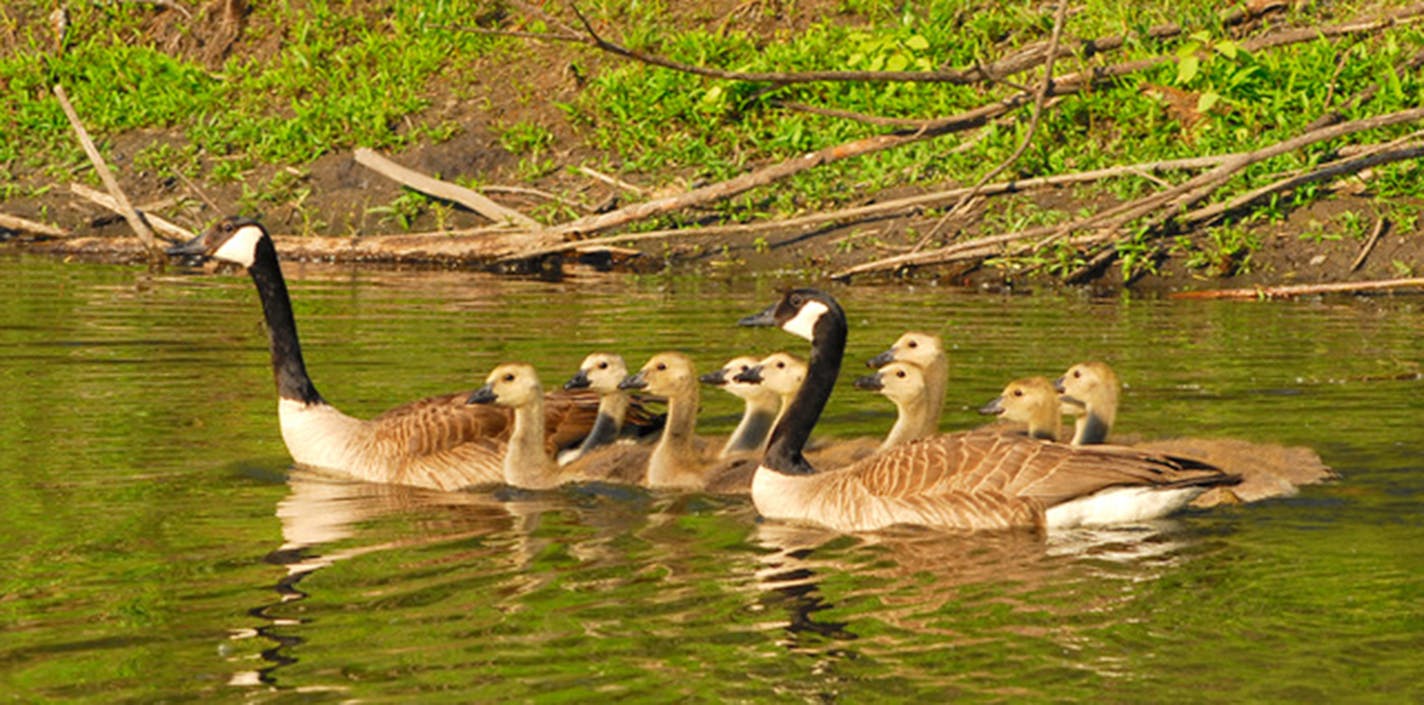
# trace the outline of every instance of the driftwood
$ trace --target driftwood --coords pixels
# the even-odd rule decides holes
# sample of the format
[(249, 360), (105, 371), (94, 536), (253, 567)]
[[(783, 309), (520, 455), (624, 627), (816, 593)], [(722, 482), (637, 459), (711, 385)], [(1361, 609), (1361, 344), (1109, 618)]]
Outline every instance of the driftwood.
[(159, 254), (158, 245), (153, 232), (143, 218), (133, 207), (84, 127), (77, 113), (70, 102), (62, 85), (56, 84), (53, 91), (83, 148), (112, 198), (114, 199), (117, 209), (153, 256), (157, 258)]
[(29, 234), (57, 238), (69, 237), (72, 233), (65, 229), (15, 216), (0, 213), (0, 229)]
[(464, 206), (497, 223), (505, 223), (536, 230), (542, 227), (538, 222), (519, 212), (505, 207), (472, 190), (427, 176), (391, 161), (368, 148), (358, 148), (355, 152), (355, 160), (362, 165), (409, 188)]
[[(112, 196), (78, 183), (71, 183), (69, 188), (71, 192), (77, 195), (114, 212), (122, 214), (121, 208)], [(163, 233), (174, 239), (187, 240), (194, 237), (194, 232), (150, 213), (144, 213), (147, 222), (155, 230)], [(135, 212), (142, 212), (136, 208)]]
[(1408, 288), (1424, 288), (1424, 278), (1406, 278), (1401, 279), (1267, 287), (1194, 291), (1172, 292), (1169, 297), (1175, 299), (1196, 299), (1215, 300), (1224, 299), (1249, 300), (1270, 299), (1332, 293), (1353, 293)]
[[(406, 235), (389, 235), (355, 238), (276, 235), (273, 239), (283, 259), (314, 261), (436, 265), (463, 264), (490, 264), (513, 252), (549, 243), (549, 235), (514, 231), (506, 230), (475, 235), (426, 234)], [(147, 248), (135, 238), (113, 238), (87, 236), (32, 243), (25, 246), (32, 251), (71, 255), (123, 258), (144, 256)]]

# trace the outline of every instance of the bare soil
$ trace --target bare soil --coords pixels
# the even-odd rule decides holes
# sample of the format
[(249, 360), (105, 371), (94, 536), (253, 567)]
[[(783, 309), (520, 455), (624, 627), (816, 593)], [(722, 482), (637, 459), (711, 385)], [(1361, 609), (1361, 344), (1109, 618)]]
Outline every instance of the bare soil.
[[(556, 104), (571, 101), (582, 88), (583, 76), (573, 68), (571, 49), (554, 43), (528, 42), (519, 62), (491, 61), (466, 75), (450, 76), (432, 86), (425, 122), (452, 120), (460, 126), (449, 141), (422, 144), (389, 156), (408, 167), (452, 181), (461, 178), (558, 194), (580, 215), (617, 207), (627, 195), (622, 189), (563, 167), (587, 163), (619, 163), (618, 155), (592, 151)], [(1332, 231), (1340, 213), (1353, 212), (1372, 227), (1378, 218), (1376, 203), (1358, 180), (1338, 184), (1334, 196), (1288, 213), (1282, 221), (1248, 227), (1262, 245), (1245, 261), (1223, 261), (1190, 270), (1181, 252), (1165, 251), (1156, 271), (1127, 284), (1138, 289), (1199, 289), (1395, 278), (1424, 270), (1424, 233), (1390, 224), (1356, 271), (1350, 270), (1365, 243)], [(404, 231), (382, 210), (402, 194), (400, 186), (357, 164), (349, 151), (325, 155), (300, 168), (264, 166), (251, 171), (238, 183), (200, 182), (195, 187), (223, 210), (234, 210), (247, 193), (270, 191), (278, 195), (260, 202), (261, 216), (274, 232), (354, 238), (389, 234), (480, 227), (488, 222), (460, 207), (419, 213)], [(850, 265), (903, 251), (910, 232), (928, 232), (936, 217), (915, 215), (806, 232), (668, 239), (639, 246), (641, 257), (586, 257), (581, 266), (652, 271), (673, 268), (709, 272), (783, 272), (814, 278)], [(12, 199), (0, 204), (4, 213), (55, 223), (74, 232), (76, 243), (25, 241), (28, 248), (119, 259), (138, 257), (124, 220), (71, 194), (61, 184), (38, 197)], [(202, 31), (181, 28), (165, 12), (156, 15), (149, 29), (157, 46), (215, 67), (230, 56), (262, 60), (274, 56), (280, 31), (251, 27), (241, 0), (214, 0), (224, 11), (213, 13)], [(178, 131), (140, 131), (110, 136), (100, 144), (134, 203), (194, 229), (216, 216), (181, 179), (164, 179), (133, 165), (134, 154), (155, 142), (185, 143)], [(835, 13), (839, 3), (829, 0), (785, 4), (776, 12), (737, 0), (672, 4), (687, 24), (753, 30), (767, 37), (798, 30)], [(532, 120), (553, 132), (549, 154), (560, 167), (530, 183), (520, 177), (519, 159), (499, 145), (498, 126)], [(993, 289), (1056, 285), (1043, 272), (957, 265), (918, 270), (907, 276)], [(1033, 191), (1028, 197), (1044, 207), (1075, 210), (1085, 196), (1080, 188)], [(551, 206), (546, 196), (490, 188), (486, 194), (524, 213)], [(1125, 286), (1117, 265), (1110, 265), (1089, 284), (1095, 290), (1111, 291)], [(677, 182), (686, 173), (619, 175), (642, 185)], [(617, 58), (580, 55), (579, 65), (585, 73)], [(49, 185), (47, 177), (38, 172), (16, 174), (24, 187)], [(919, 188), (867, 195), (863, 204), (911, 194)], [(1089, 193), (1088, 200), (1108, 205), (1111, 196)], [(488, 266), (483, 262), (445, 261), (443, 265)], [(972, 224), (961, 237), (982, 235)], [(580, 266), (578, 259), (569, 259), (563, 268)]]

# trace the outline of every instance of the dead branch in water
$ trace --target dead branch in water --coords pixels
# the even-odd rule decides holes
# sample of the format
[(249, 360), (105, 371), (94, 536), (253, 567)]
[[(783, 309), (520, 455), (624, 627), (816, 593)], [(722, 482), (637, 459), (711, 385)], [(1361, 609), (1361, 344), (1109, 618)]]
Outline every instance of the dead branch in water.
[(1271, 299), (1331, 293), (1354, 293), (1405, 288), (1424, 288), (1424, 278), (1405, 278), (1401, 279), (1285, 286), (1174, 292), (1168, 296), (1173, 299), (1232, 300), (1252, 300)]
[(15, 216), (0, 213), (0, 229), (29, 234), (55, 238), (69, 237), (72, 233), (65, 229)]
[(117, 209), (147, 248), (152, 258), (157, 259), (161, 254), (154, 234), (142, 217), (133, 207), (84, 127), (76, 111), (70, 102), (62, 85), (56, 84), (53, 91), (61, 106), (85, 152), (115, 202)]
[(541, 229), (542, 225), (533, 219), (515, 210), (507, 208), (470, 189), (429, 177), (392, 161), (367, 148), (358, 148), (353, 155), (358, 163), (384, 176), (412, 189), (461, 205), (497, 223), (506, 223), (534, 230)]

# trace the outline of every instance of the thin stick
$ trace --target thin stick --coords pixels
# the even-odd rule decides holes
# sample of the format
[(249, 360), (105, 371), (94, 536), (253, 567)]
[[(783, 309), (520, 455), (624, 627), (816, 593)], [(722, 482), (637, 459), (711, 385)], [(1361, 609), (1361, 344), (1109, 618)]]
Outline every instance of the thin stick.
[[(70, 183), (70, 191), (75, 194), (112, 211), (122, 214), (120, 207), (114, 198), (107, 194), (98, 191), (79, 183)], [(144, 213), (146, 220), (154, 229), (174, 238), (184, 240), (191, 239), (196, 235), (189, 230), (153, 214)]]
[(470, 189), (432, 178), (396, 163), (380, 155), (373, 150), (364, 147), (355, 150), (355, 160), (368, 168), (409, 188), (462, 205), (497, 223), (503, 222), (534, 230), (542, 229), (542, 225), (533, 219), (515, 210), (507, 208)]
[(55, 84), (53, 91), (86, 153), (109, 193), (114, 199), (117, 209), (153, 256), (158, 256), (158, 247), (154, 234), (142, 217), (134, 208), (86, 131), (77, 113), (70, 102), (62, 85)]
[(1249, 300), (1283, 298), (1306, 295), (1330, 293), (1377, 291), (1391, 289), (1424, 287), (1424, 278), (1406, 278), (1400, 279), (1285, 286), (1174, 292), (1168, 295), (1173, 299), (1204, 299), (1208, 300), (1229, 299)]
[(1053, 83), (1053, 69), (1068, 7), (1068, 0), (1059, 0), (1047, 51), (1047, 58), (1044, 65), (1044, 77), (1036, 96), (1030, 121), (1025, 135), (1016, 148), (1008, 157), (980, 178), (971, 191), (959, 199), (942, 217), (911, 249), (911, 253), (918, 252), (933, 239), (938, 236), (943, 227), (961, 212), (976, 197), (983, 186), (1008, 168), (1022, 156), (1032, 141), (1037, 131), (1046, 100)]
[(642, 188), (623, 180), (601, 173), (586, 166), (581, 165), (576, 168), (579, 172), (594, 179), (641, 196), (645, 194), (646, 190)]
[(69, 237), (72, 233), (65, 229), (15, 216), (0, 213), (0, 229), (58, 238)]
[(1383, 218), (1379, 218), (1372, 230), (1371, 234), (1353, 262), (1349, 270), (1350, 272), (1354, 272), (1358, 270), (1376, 245), (1387, 225), (1387, 219)]

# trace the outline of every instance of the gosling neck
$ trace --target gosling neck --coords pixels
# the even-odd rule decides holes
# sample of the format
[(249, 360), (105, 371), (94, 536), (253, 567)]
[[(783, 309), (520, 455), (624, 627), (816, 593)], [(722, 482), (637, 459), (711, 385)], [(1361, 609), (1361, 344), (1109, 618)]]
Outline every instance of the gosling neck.
[(931, 403), (927, 395), (917, 395), (912, 398), (904, 400), (895, 400), (898, 416), (895, 423), (880, 447), (882, 451), (902, 444), (932, 435), (928, 428), (937, 428), (937, 418), (930, 419), (928, 424), (926, 417), (931, 416)]
[(629, 404), (629, 397), (619, 390), (600, 395), (599, 405), (594, 425), (579, 447), (577, 454), (581, 455), (601, 446), (613, 443), (620, 434)]
[(759, 451), (764, 445), (770, 431), (778, 417), (778, 402), (769, 394), (758, 394), (746, 397), (744, 414), (719, 454), (722, 458), (741, 453)]
[(949, 358), (942, 353), (933, 359), (929, 365), (923, 369), (926, 388), (924, 402), (925, 408), (920, 417), (921, 425), (921, 437), (928, 437), (938, 434), (947, 390)]
[(541, 392), (531, 403), (515, 407), (513, 426), (503, 462), (504, 481), (511, 486), (533, 489), (542, 489), (554, 487), (560, 484), (557, 466), (548, 456), (545, 450), (545, 438), (544, 404)]
[(1089, 445), (1105, 443), (1111, 428), (1111, 421), (1106, 419), (1096, 410), (1089, 410), (1076, 419), (1074, 437), (1072, 441), (1072, 445)]
[(650, 486), (657, 487), (697, 485), (700, 479), (701, 462), (696, 447), (695, 425), (700, 396), (697, 387), (691, 386), (669, 396), (667, 417), (661, 437), (649, 459), (647, 478)]

